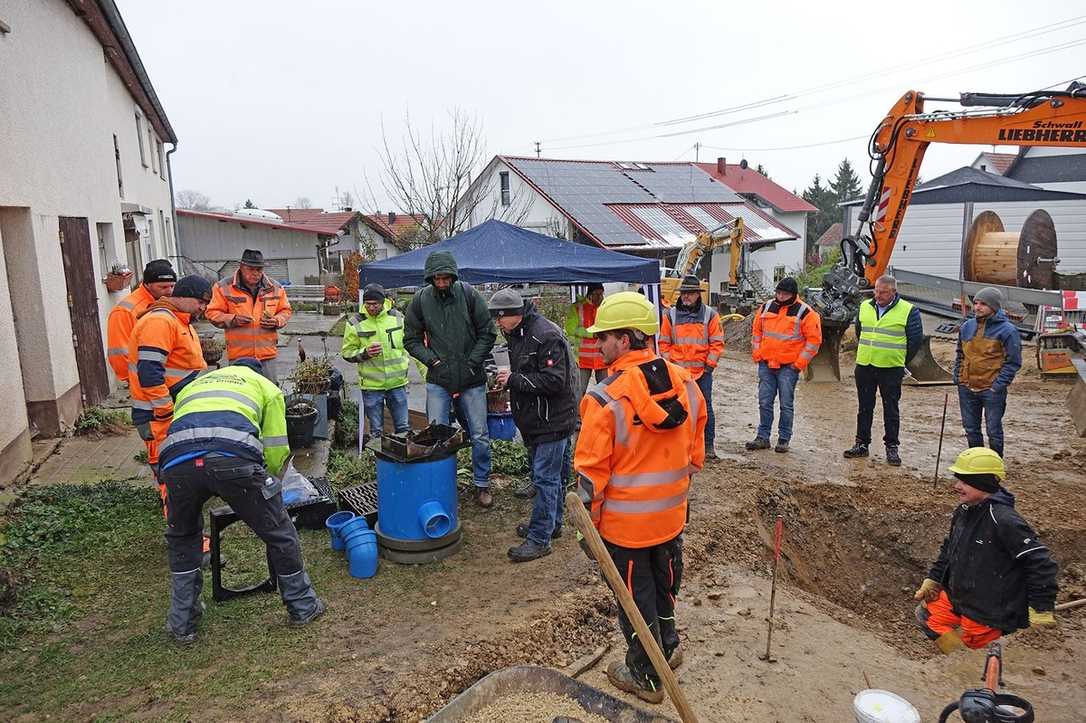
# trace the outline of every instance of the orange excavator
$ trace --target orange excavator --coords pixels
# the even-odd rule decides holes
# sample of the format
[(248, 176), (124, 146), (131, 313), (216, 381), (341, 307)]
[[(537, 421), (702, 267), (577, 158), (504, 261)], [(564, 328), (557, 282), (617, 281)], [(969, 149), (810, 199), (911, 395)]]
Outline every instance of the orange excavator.
[[(841, 240), (842, 257), (838, 265), (825, 275), (822, 288), (811, 295), (808, 301), (822, 315), (823, 345), (809, 367), (809, 379), (820, 381), (840, 380), (839, 349), (841, 336), (856, 317), (860, 303), (871, 291), (877, 278), (885, 273), (927, 148), (932, 143), (1069, 147), (1086, 150), (1086, 85), (1074, 83), (1065, 91), (1044, 90), (1020, 94), (963, 93), (957, 98), (926, 97), (918, 91), (906, 92), (872, 133), (868, 151), (873, 162), (872, 181), (861, 210), (857, 232)], [(932, 358), (928, 339), (908, 365), (911, 374), (919, 383), (949, 381), (950, 375)], [(925, 111), (926, 102), (952, 102), (961, 109)]]

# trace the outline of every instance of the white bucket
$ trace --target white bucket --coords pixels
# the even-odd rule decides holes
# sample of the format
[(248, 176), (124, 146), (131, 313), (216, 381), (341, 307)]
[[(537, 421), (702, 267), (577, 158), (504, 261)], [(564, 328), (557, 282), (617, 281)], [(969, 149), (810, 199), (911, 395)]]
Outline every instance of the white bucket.
[(915, 707), (902, 697), (888, 691), (876, 689), (868, 689), (859, 692), (854, 699), (854, 711), (857, 723), (920, 723), (921, 719), (919, 714)]

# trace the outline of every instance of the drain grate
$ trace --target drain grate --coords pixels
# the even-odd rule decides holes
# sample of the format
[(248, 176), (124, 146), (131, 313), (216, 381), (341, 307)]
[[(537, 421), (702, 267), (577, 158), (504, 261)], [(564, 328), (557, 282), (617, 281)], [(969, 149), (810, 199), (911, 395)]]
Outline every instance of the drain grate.
[(370, 483), (342, 489), (338, 494), (340, 505), (352, 510), (358, 515), (366, 518), (372, 527), (376, 520), (377, 510), (377, 483), (375, 481)]

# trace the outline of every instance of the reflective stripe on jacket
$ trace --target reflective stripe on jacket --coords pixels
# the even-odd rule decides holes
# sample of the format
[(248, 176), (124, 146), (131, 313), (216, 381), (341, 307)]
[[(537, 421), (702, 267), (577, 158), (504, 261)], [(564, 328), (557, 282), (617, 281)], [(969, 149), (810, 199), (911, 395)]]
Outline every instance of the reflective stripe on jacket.
[(756, 312), (752, 332), (752, 357), (755, 362), (765, 361), (770, 368), (779, 368), (786, 365), (792, 365), (801, 370), (805, 369), (811, 360), (817, 353), (822, 341), (821, 324), (819, 314), (797, 297), (790, 305), (783, 306), (774, 299), (767, 302)]
[[(382, 310), (376, 317), (370, 316), (363, 305), (358, 316), (351, 316), (345, 328), (341, 354), (346, 359), (357, 358), (359, 385), (363, 390), (382, 391), (400, 388), (408, 383), (409, 356), (403, 346), (404, 316), (394, 308), (391, 299), (386, 299)], [(375, 343), (381, 344), (382, 350), (378, 356), (368, 357), (366, 348)]]
[(604, 540), (623, 547), (643, 549), (672, 539), (683, 531), (687, 513), (687, 494), (691, 473), (702, 469), (705, 454), (704, 435), (707, 414), (700, 390), (687, 372), (646, 350), (630, 351), (611, 365), (612, 376), (589, 388), (580, 405), (582, 427), (577, 442), (574, 465), (579, 477), (579, 494), (589, 507), (593, 521)]
[[(279, 329), (285, 325), (293, 313), (285, 291), (281, 285), (266, 276), (262, 277), (259, 288), (255, 296), (245, 289), (241, 283), (239, 270), (230, 278), (221, 280), (214, 285), (212, 299), (204, 314), (212, 324), (225, 330), (226, 352), (230, 361), (245, 357), (253, 357), (263, 361), (277, 357), (278, 330), (262, 328), (260, 321), (264, 315), (276, 319)], [(244, 327), (232, 326), (236, 315), (250, 316), (252, 321)]]
[(699, 379), (706, 369), (715, 369), (724, 351), (724, 338), (718, 312), (699, 300), (695, 308), (690, 310), (673, 307), (663, 314), (663, 321), (657, 340), (659, 354), (673, 363), (686, 369), (694, 379)]
[[(156, 442), (161, 443), (167, 425), (173, 414), (174, 398), (183, 387), (195, 379), (199, 372), (206, 368), (199, 337), (190, 323), (190, 315), (174, 308), (168, 296), (153, 303), (135, 325), (130, 339), (129, 348), (129, 383), (132, 402), (132, 420), (135, 425), (150, 424)], [(150, 464), (156, 464), (151, 446)]]
[(129, 372), (129, 343), (133, 329), (138, 319), (155, 300), (144, 285), (140, 284), (137, 288), (116, 304), (110, 312), (107, 321), (107, 359), (118, 380), (123, 382), (128, 380)]
[(906, 329), (910, 313), (913, 307), (911, 303), (899, 297), (896, 303), (891, 306), (879, 317), (874, 301), (870, 299), (864, 301), (860, 306), (859, 314), (860, 328), (856, 358), (856, 364), (873, 366), (881, 368), (905, 367), (907, 347), (907, 336)]
[(566, 318), (565, 325), (566, 335), (576, 356), (579, 368), (593, 370), (606, 368), (599, 346), (599, 341), (585, 330), (595, 323), (598, 307), (585, 298), (581, 298), (571, 306)]
[(173, 420), (159, 450), (160, 461), (164, 466), (173, 458), (193, 451), (224, 452), (265, 465), (268, 472), (279, 476), (290, 451), (288, 444), (284, 397), (277, 385), (247, 367), (235, 365), (209, 372), (186, 386), (176, 396)]

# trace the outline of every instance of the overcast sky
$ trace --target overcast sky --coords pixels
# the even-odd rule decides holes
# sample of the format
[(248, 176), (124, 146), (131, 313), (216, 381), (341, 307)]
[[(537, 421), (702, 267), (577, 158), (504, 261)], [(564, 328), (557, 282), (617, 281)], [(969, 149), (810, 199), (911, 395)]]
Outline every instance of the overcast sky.
[[(867, 171), (866, 140), (787, 150), (778, 149), (868, 135), (902, 93), (913, 87), (933, 96), (953, 96), (959, 91), (1024, 92), (1086, 74), (1086, 17), (1077, 2), (962, 0), (921, 3), (672, 1), (422, 2), (182, 0), (116, 0), (180, 142), (173, 166), (176, 189), (197, 189), (226, 207), (250, 198), (261, 207), (277, 207), (305, 195), (321, 206), (330, 205), (334, 189), (364, 192), (366, 177), (377, 187), (382, 119), (392, 141), (400, 140), (407, 111), (423, 129), (446, 127), (450, 109), (459, 108), (479, 118), (489, 153), (534, 155), (534, 141), (542, 141), (543, 157), (649, 161), (694, 160), (694, 144), (700, 141), (702, 162), (720, 157), (763, 164), (774, 180), (801, 193), (816, 172), (829, 176), (843, 156)], [(980, 147), (931, 146), (920, 174), (928, 179), (972, 161)], [(654, 124), (784, 96), (795, 98), (676, 126)], [(652, 137), (727, 123), (734, 125), (663, 138)]]

